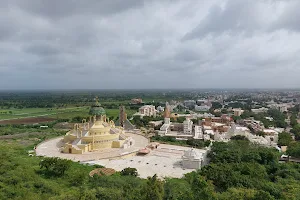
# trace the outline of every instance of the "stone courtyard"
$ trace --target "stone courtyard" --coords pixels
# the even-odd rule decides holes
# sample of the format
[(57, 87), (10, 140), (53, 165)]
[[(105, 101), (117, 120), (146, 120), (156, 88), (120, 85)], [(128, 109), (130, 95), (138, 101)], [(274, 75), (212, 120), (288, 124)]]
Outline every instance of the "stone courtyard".
[[(90, 161), (85, 163), (93, 164), (97, 164), (120, 171), (127, 167), (136, 168), (141, 178), (146, 178), (155, 174), (161, 178), (169, 177), (180, 178), (185, 174), (196, 170), (192, 169), (184, 169), (182, 166), (182, 156), (184, 153), (184, 151), (191, 148), (185, 147), (172, 145), (160, 144), (157, 149), (152, 150), (148, 155), (142, 156), (135, 156), (123, 159), (103, 159), (96, 161)], [(197, 149), (195, 150), (203, 154), (206, 150)]]
[[(138, 150), (147, 146), (148, 144), (148, 139), (140, 135), (129, 133), (126, 134), (135, 139), (135, 146), (127, 149), (105, 149), (94, 152), (90, 152), (82, 154), (68, 154), (60, 152), (61, 142), (62, 137), (57, 138), (41, 143), (36, 149), (36, 153), (38, 156), (57, 157), (79, 161), (84, 164), (88, 164), (92, 165), (97, 164), (120, 171), (126, 167), (136, 168), (141, 178), (146, 178), (155, 174), (162, 178), (169, 177), (180, 178), (185, 174), (194, 171), (194, 169), (184, 169), (182, 165), (182, 157), (185, 150), (188, 150), (192, 148), (179, 146), (163, 144), (160, 144), (157, 149), (151, 150), (149, 154), (140, 156), (135, 154)], [(204, 153), (207, 151), (203, 149), (196, 149), (194, 150), (200, 153)]]

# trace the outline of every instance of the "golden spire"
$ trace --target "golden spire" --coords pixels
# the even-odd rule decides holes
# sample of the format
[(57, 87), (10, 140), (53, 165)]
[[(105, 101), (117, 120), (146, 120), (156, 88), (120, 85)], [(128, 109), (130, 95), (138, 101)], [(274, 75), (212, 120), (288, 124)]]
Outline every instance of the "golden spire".
[(102, 105), (99, 103), (99, 99), (97, 95), (95, 98), (94, 108), (95, 107), (100, 107)]

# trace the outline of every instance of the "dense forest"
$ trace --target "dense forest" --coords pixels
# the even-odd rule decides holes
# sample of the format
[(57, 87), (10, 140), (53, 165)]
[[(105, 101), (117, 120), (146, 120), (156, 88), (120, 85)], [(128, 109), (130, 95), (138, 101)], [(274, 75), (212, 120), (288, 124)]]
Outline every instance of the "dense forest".
[(88, 174), (94, 167), (58, 159), (54, 159), (46, 162), (47, 159), (38, 157), (29, 157), (25, 149), (17, 145), (10, 145), (1, 143), (0, 162), (0, 199), (75, 199), (101, 199), (105, 200), (134, 199), (143, 199), (147, 200), (154, 199), (164, 199), (168, 200), (183, 199), (190, 200), (197, 199), (201, 200), (210, 199), (259, 199), (263, 200), (274, 199), (299, 199), (300, 193), (300, 165), (291, 163), (278, 163), (279, 154), (273, 149), (256, 146), (245, 140), (240, 140), (236, 139), (228, 143), (214, 143), (210, 154), (211, 160), (211, 164), (198, 171), (187, 174), (181, 179), (173, 178), (159, 179), (155, 176), (144, 179), (137, 178), (135, 173), (117, 173), (111, 176), (99, 176), (89, 177)]

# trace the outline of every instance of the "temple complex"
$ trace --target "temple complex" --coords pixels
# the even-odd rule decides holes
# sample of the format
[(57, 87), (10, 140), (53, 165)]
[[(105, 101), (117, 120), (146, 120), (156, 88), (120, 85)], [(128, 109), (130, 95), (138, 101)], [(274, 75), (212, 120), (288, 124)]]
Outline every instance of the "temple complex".
[(115, 123), (107, 118), (105, 110), (101, 106), (101, 105), (96, 97), (96, 102), (91, 108), (89, 113), (90, 117), (89, 121), (83, 120), (82, 123), (74, 125), (74, 129), (70, 131), (65, 135), (63, 140), (64, 144), (62, 151), (65, 153), (78, 154), (95, 151), (105, 148), (128, 148), (134, 144), (134, 140), (130, 137), (126, 136), (123, 128), (115, 126)]

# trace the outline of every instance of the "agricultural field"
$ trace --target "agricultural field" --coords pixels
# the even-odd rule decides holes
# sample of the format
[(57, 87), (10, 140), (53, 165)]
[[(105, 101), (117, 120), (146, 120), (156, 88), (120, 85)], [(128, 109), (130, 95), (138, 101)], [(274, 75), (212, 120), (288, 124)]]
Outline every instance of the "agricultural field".
[[(87, 106), (83, 107), (78, 107), (58, 108), (60, 109), (54, 108), (35, 108), (13, 109), (0, 109), (0, 124), (30, 124), (50, 122), (56, 120), (67, 119), (71, 119), (75, 117), (89, 118), (89, 111), (90, 107)], [(114, 120), (116, 120), (119, 114), (119, 109), (105, 109), (108, 117)], [(131, 109), (126, 110), (128, 117), (132, 116), (136, 111)]]
[(56, 118), (56, 116), (60, 117), (59, 116), (67, 113), (71, 115), (78, 112), (83, 113), (81, 112), (88, 113), (88, 107), (68, 107), (66, 108), (34, 108), (14, 109), (1, 109), (0, 112), (0, 120), (17, 119), (27, 118), (38, 117), (47, 117)]

